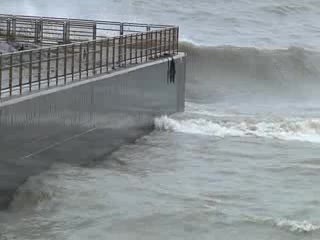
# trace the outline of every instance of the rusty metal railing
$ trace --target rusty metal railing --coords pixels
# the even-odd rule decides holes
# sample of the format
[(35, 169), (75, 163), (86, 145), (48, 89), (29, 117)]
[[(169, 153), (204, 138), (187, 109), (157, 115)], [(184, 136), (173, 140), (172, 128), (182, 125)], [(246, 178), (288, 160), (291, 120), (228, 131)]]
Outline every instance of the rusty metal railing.
[(29, 92), (66, 84), (71, 82), (89, 78), (98, 74), (108, 73), (122, 67), (142, 63), (166, 56), (170, 56), (174, 55), (178, 52), (179, 32), (179, 28), (170, 26), (160, 28), (159, 26), (152, 29), (151, 25), (144, 25), (148, 30), (144, 32), (136, 32), (124, 35), (109, 37), (105, 37), (89, 41), (79, 42), (69, 44), (38, 48), (36, 49), (4, 54), (0, 55), (0, 99)]
[(113, 36), (120, 35), (156, 30), (174, 26), (165, 25), (145, 24), (121, 22), (102, 21), (79, 19), (44, 17), (17, 15), (10, 15), (0, 14), (0, 40), (2, 39), (8, 41), (12, 41), (26, 43), (34, 43), (39, 45), (64, 44), (75, 42), (95, 40)]

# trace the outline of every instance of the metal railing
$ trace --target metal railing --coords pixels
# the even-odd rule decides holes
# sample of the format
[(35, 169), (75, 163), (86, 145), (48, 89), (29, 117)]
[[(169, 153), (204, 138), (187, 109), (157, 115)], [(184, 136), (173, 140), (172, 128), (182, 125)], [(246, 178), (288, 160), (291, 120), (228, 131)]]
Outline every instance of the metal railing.
[(0, 40), (13, 41), (19, 42), (34, 43), (39, 45), (60, 44), (65, 44), (73, 42), (87, 41), (92, 40), (103, 39), (107, 37), (156, 30), (174, 26), (163, 25), (131, 23), (121, 22), (101, 21), (80, 19), (64, 18), (40, 17), (36, 16), (10, 15), (0, 14)]
[[(14, 95), (20, 95), (24, 93), (60, 85), (64, 85), (70, 82), (86, 79), (98, 74), (108, 73), (122, 67), (129, 65), (142, 63), (166, 56), (170, 56), (174, 55), (178, 52), (179, 34), (179, 28), (170, 26), (166, 27), (158, 25), (141, 25), (142, 28), (146, 27), (148, 31), (142, 32), (137, 32), (113, 37), (103, 36), (99, 39), (88, 41), (48, 47), (44, 47), (30, 50), (4, 54), (0, 55), (0, 99)], [(15, 38), (19, 35), (16, 27)], [(42, 37), (42, 41), (49, 38)], [(70, 31), (70, 40), (72, 36)]]

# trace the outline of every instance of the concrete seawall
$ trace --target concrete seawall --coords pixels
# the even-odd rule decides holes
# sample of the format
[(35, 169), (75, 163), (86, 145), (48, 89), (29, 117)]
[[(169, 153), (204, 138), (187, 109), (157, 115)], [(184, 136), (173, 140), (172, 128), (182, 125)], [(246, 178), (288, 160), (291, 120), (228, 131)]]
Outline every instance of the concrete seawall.
[(165, 58), (125, 69), (109, 74), (103, 75), (68, 85), (42, 91), (0, 103), (0, 208), (7, 207), (15, 190), (29, 177), (49, 168), (52, 163), (61, 162), (75, 164), (89, 164), (104, 158), (110, 152), (124, 143), (132, 141), (152, 130), (154, 117), (165, 114), (169, 114), (184, 110), (185, 78), (185, 55), (181, 53), (171, 59)]

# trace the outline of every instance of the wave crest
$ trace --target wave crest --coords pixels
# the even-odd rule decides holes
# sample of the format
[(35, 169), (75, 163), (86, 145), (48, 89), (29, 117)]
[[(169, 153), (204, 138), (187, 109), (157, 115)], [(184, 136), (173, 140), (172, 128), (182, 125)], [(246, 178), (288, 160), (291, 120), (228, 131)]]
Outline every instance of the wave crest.
[(297, 220), (281, 219), (277, 219), (269, 217), (247, 217), (248, 222), (267, 224), (278, 227), (278, 228), (287, 230), (292, 232), (301, 233), (307, 233), (320, 230), (320, 225), (317, 225), (306, 220), (299, 221)]
[(167, 116), (163, 116), (155, 119), (155, 126), (157, 130), (180, 132), (192, 134), (207, 135), (221, 137), (231, 136), (236, 137), (250, 136), (270, 138), (285, 140), (294, 140), (312, 142), (320, 143), (320, 119), (286, 119), (260, 120), (246, 118), (238, 121), (236, 120), (209, 120), (200, 118), (188, 119), (175, 119)]
[(26, 183), (20, 186), (15, 193), (12, 201), (10, 204), (10, 209), (16, 211), (31, 209), (39, 207), (43, 204), (47, 203), (48, 202), (54, 197), (55, 187), (52, 186), (52, 188), (46, 186), (41, 175), (37, 176), (34, 176), (29, 178)]
[(247, 99), (253, 96), (266, 96), (271, 98), (280, 97), (289, 97), (295, 99), (301, 99), (313, 97), (319, 100), (320, 92), (320, 84), (319, 80), (320, 72), (320, 51), (313, 49), (306, 49), (299, 47), (280, 48), (268, 49), (249, 47), (221, 46), (206, 46), (196, 45), (189, 42), (184, 42), (180, 44), (180, 49), (188, 54), (187, 78), (187, 96), (192, 99), (196, 98), (205, 99), (211, 98), (218, 99), (229, 99), (239, 95), (243, 96)]
[(320, 229), (320, 227), (319, 225), (315, 225), (307, 221), (302, 221), (284, 220), (280, 220), (276, 222), (276, 225), (281, 228), (285, 228), (288, 229), (293, 232), (300, 232), (300, 233), (304, 232), (308, 232), (315, 231)]

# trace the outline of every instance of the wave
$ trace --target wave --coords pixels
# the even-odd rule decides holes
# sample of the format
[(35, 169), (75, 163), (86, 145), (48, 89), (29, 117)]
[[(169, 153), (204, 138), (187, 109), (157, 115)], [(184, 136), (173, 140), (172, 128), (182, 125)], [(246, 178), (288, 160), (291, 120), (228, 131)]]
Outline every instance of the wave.
[(298, 2), (289, 4), (285, 3), (281, 3), (270, 5), (263, 6), (261, 9), (266, 12), (268, 12), (283, 16), (283, 15), (302, 14), (311, 10), (312, 10), (312, 6), (311, 4), (309, 5), (303, 2)]
[(28, 179), (27, 182), (20, 186), (15, 193), (9, 207), (11, 211), (30, 210), (36, 208), (41, 208), (41, 206), (51, 201), (54, 196), (57, 188), (53, 185), (49, 187), (44, 182), (44, 178), (41, 174), (37, 176), (33, 176)]
[(59, 180), (65, 176), (71, 175), (75, 173), (79, 175), (77, 168), (67, 164), (60, 163), (58, 164), (54, 164), (50, 169), (39, 174), (34, 176), (29, 177), (15, 192), (9, 206), (10, 210), (15, 212), (24, 211), (33, 211), (31, 210), (41, 211), (45, 209), (53, 209), (56, 200), (58, 199), (59, 201), (64, 198), (64, 192), (68, 190), (64, 184), (64, 182)]
[(239, 96), (246, 98), (251, 98), (254, 96), (268, 96), (273, 98), (282, 97), (289, 97), (295, 99), (301, 99), (313, 97), (318, 99), (320, 95), (320, 52), (316, 49), (307, 49), (298, 47), (280, 48), (261, 48), (247, 47), (225, 46), (203, 46), (188, 42), (181, 42), (180, 49), (188, 54), (187, 79), (187, 97), (193, 98), (221, 100)]
[(252, 118), (248, 118), (236, 120), (232, 119), (223, 119), (209, 120), (201, 118), (181, 119), (176, 119), (167, 116), (163, 116), (155, 119), (155, 128), (158, 130), (187, 133), (192, 134), (206, 135), (220, 137), (225, 137), (229, 136), (236, 137), (243, 137), (248, 136), (286, 140), (290, 140), (310, 142), (320, 143), (320, 119), (288, 119), (284, 118), (263, 120)]
[(276, 222), (276, 224), (277, 226), (283, 228), (288, 228), (290, 231), (295, 232), (309, 232), (313, 231), (318, 230), (320, 229), (320, 225), (315, 225), (307, 221), (300, 221), (284, 220), (280, 220)]
[(320, 226), (305, 220), (300, 221), (296, 220), (282, 219), (275, 219), (267, 217), (265, 218), (249, 217), (246, 219), (250, 222), (261, 223), (265, 223), (293, 232), (302, 233), (306, 233), (320, 230)]

